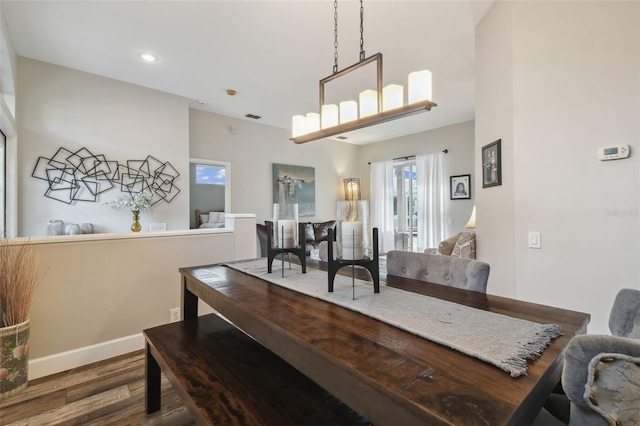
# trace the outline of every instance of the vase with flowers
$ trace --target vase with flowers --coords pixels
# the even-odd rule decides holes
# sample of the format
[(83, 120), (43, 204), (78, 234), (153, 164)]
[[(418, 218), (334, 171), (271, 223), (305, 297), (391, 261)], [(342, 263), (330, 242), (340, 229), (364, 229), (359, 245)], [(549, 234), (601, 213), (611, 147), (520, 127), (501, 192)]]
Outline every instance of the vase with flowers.
[(39, 278), (37, 254), (27, 239), (21, 239), (1, 238), (0, 243), (0, 400), (18, 392), (27, 386), (28, 374), (28, 358), (30, 331), (29, 313)]
[(141, 192), (120, 196), (113, 200), (106, 203), (104, 203), (115, 209), (125, 208), (131, 211), (133, 215), (133, 223), (130, 229), (134, 232), (140, 232), (142, 228), (139, 221), (140, 216), (140, 212), (150, 209), (152, 204), (153, 194), (149, 191), (146, 190)]

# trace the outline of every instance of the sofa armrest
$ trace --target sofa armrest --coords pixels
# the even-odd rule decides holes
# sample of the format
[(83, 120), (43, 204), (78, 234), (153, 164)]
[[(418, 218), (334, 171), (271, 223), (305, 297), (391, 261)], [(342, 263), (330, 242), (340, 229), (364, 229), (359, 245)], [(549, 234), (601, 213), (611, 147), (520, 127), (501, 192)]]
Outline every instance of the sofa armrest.
[(432, 254), (439, 254), (449, 256), (451, 255), (457, 242), (462, 233), (460, 232), (444, 240), (440, 243), (436, 253)]

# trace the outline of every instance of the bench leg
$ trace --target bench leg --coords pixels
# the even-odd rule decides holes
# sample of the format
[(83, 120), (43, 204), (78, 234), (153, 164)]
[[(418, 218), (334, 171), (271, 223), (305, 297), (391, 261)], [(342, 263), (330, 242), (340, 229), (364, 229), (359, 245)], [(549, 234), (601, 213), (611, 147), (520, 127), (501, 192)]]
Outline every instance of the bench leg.
[(149, 343), (146, 344), (145, 363), (145, 395), (146, 413), (149, 414), (160, 410), (161, 400), (161, 371), (157, 362), (151, 353)]

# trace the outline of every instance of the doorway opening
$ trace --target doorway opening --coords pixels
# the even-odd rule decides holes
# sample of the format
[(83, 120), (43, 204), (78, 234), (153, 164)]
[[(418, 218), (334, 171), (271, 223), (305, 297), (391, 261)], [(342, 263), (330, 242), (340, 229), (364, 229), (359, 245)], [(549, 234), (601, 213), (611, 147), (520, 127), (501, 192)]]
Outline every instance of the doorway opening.
[(196, 209), (205, 214), (212, 212), (222, 212), (229, 213), (231, 210), (231, 163), (213, 160), (200, 159), (190, 158), (190, 228), (196, 228)]

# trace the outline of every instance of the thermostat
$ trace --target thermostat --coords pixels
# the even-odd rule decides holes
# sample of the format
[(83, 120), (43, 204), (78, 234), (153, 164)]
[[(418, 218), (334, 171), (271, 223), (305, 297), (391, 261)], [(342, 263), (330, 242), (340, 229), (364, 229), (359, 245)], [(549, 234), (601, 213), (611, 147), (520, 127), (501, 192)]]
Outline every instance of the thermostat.
[(622, 145), (620, 146), (613, 146), (601, 148), (599, 150), (599, 157), (601, 161), (629, 158), (629, 145)]

